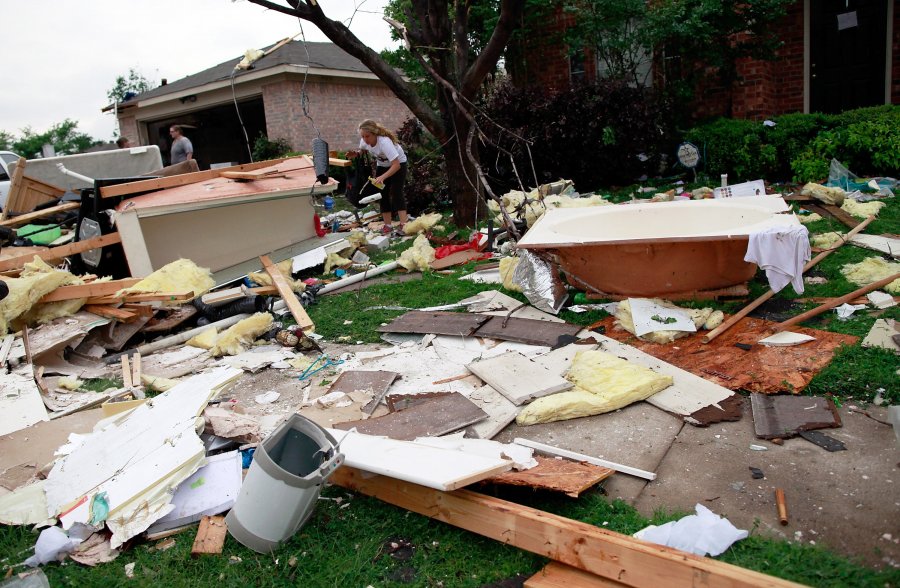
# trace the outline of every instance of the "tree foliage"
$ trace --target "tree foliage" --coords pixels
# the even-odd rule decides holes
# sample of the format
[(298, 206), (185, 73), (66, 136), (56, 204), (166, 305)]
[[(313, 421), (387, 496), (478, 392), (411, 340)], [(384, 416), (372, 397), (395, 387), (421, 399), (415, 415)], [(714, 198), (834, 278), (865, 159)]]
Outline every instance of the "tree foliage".
[(114, 86), (107, 92), (107, 97), (110, 102), (124, 102), (135, 96), (152, 89), (155, 85), (152, 81), (145, 77), (133, 68), (130, 68), (127, 75), (123, 75), (117, 76)]
[(21, 135), (17, 136), (6, 131), (0, 131), (0, 148), (18, 153), (27, 158), (32, 158), (41, 155), (43, 145), (48, 144), (52, 145), (58, 155), (67, 155), (81, 152), (101, 142), (77, 130), (78, 122), (70, 119), (55, 124), (48, 130), (40, 133), (27, 126), (21, 130)]

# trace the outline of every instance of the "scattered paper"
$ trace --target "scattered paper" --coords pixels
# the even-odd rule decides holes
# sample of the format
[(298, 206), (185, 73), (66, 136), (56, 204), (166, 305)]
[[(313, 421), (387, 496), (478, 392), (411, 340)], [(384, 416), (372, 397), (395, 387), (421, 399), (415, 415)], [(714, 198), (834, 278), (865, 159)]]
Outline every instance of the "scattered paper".
[(675, 548), (702, 556), (709, 555), (714, 557), (721, 554), (737, 541), (748, 537), (748, 531), (737, 529), (730, 521), (717, 515), (698, 503), (695, 507), (696, 514), (687, 516), (679, 520), (658, 526), (650, 526), (633, 535), (639, 539)]
[(635, 327), (635, 334), (639, 337), (651, 332), (664, 330), (669, 331), (675, 331), (696, 332), (696, 327), (689, 313), (681, 309), (664, 307), (650, 300), (641, 298), (628, 298)]
[(853, 305), (845, 303), (835, 308), (835, 310), (840, 320), (846, 320), (856, 312), (854, 311), (865, 309), (867, 305), (863, 304), (857, 305)]
[(759, 343), (766, 346), (793, 346), (809, 342), (815, 340), (815, 337), (799, 333), (784, 331), (775, 334), (760, 340)]
[(278, 400), (281, 394), (273, 390), (271, 390), (261, 394), (255, 395), (255, 402), (259, 404), (270, 404)]
[(74, 550), (81, 541), (80, 539), (70, 538), (61, 528), (53, 526), (47, 528), (42, 531), (35, 545), (35, 555), (25, 560), (25, 564), (32, 567), (63, 559), (64, 555)]

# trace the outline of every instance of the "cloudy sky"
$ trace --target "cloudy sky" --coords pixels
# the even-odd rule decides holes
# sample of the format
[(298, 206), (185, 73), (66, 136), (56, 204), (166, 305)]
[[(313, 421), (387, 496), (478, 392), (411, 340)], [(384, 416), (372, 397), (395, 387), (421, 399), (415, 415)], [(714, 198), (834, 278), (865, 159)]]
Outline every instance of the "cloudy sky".
[[(248, 48), (262, 48), (301, 32), (297, 19), (256, 6), (245, 0), (7, 0), (2, 3), (4, 11), (0, 47), (3, 63), (0, 87), (0, 129), (18, 136), (26, 125), (39, 133), (68, 118), (78, 121), (78, 130), (101, 140), (112, 139), (115, 128), (114, 115), (100, 113), (107, 104), (106, 92), (114, 86), (116, 77), (133, 68), (155, 84), (164, 77), (170, 82), (239, 56)], [(345, 22), (353, 15), (350, 29), (369, 46), (378, 51), (392, 44), (387, 25), (380, 19), (386, 0), (323, 0), (326, 15)], [(311, 23), (302, 22), (307, 41), (328, 41)]]

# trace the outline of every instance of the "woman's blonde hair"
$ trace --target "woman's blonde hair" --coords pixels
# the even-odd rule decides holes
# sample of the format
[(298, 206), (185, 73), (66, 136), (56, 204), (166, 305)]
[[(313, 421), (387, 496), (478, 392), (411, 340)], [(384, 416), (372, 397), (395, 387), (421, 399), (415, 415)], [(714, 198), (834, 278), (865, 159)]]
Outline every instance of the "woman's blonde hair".
[(367, 119), (360, 123), (357, 130), (368, 132), (376, 136), (381, 136), (388, 137), (395, 144), (399, 143), (395, 134), (376, 121)]

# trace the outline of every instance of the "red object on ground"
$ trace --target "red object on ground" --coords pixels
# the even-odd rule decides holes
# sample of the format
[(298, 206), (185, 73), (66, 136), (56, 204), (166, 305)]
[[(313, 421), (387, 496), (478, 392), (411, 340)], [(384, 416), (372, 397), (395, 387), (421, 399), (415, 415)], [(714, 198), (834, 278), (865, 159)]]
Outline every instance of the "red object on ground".
[(313, 220), (315, 230), (318, 237), (324, 237), (328, 232), (322, 227), (321, 222), (317, 214), (314, 213)]
[[(481, 237), (481, 233), (475, 232), (468, 243), (455, 245), (445, 245), (435, 249), (435, 255), (436, 259), (441, 259), (459, 251), (472, 250), (478, 251)], [(484, 258), (490, 257), (489, 253), (485, 254)]]

